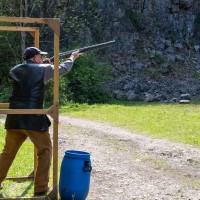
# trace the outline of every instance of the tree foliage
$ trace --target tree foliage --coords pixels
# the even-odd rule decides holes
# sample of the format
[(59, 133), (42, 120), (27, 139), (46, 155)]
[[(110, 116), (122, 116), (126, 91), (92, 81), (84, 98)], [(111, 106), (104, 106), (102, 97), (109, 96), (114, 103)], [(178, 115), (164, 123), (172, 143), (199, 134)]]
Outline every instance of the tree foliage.
[[(72, 69), (69, 74), (62, 76), (59, 81), (60, 89), (60, 98), (59, 100), (61, 105), (64, 105), (68, 101), (79, 103), (101, 103), (106, 102), (110, 98), (108, 89), (106, 89), (106, 83), (112, 79), (112, 75), (110, 66), (105, 63), (98, 63), (94, 54), (89, 54), (81, 56), (79, 59), (77, 59)], [(45, 100), (47, 103), (52, 102), (53, 96), (53, 81), (50, 81), (47, 86)]]
[(74, 102), (83, 103), (102, 103), (107, 101), (109, 97), (109, 91), (106, 89), (105, 84), (112, 78), (111, 69), (108, 65), (104, 63), (97, 63), (94, 54), (90, 54), (85, 56), (80, 57), (75, 64), (75, 65), (71, 72), (67, 77), (68, 77), (68, 83), (67, 92), (69, 97), (68, 98)]
[[(105, 32), (103, 18), (96, 13), (97, 4), (97, 0), (79, 0), (75, 1), (67, 0), (18, 0), (20, 1), (12, 0), (0, 0), (0, 16), (24, 17), (45, 18), (61, 17), (61, 32), (60, 43), (61, 49), (73, 49), (77, 47), (94, 44), (102, 42), (102, 38)], [(102, 88), (102, 86), (108, 79), (108, 67), (104, 64), (97, 64), (96, 59), (96, 55), (85, 56), (78, 60), (69, 76), (60, 78), (60, 101), (63, 105), (68, 99), (76, 102), (98, 102), (105, 101), (107, 95)], [(0, 63), (1, 68), (0, 73), (0, 84), (4, 87), (0, 89), (3, 92), (9, 93), (7, 78), (7, 74), (11, 67), (22, 62), (22, 56), (24, 49), (28, 46), (33, 46), (33, 39), (31, 35), (25, 32), (18, 32), (0, 31), (0, 54), (1, 58)], [(15, 23), (4, 23), (0, 22), (0, 25), (35, 26), (40, 27), (40, 48), (50, 53), (50, 55), (53, 51), (53, 32), (47, 26), (35, 24)], [(51, 81), (47, 87), (46, 101), (51, 102), (53, 98), (52, 88), (53, 82)], [(4, 101), (10, 95), (3, 95), (1, 101)]]

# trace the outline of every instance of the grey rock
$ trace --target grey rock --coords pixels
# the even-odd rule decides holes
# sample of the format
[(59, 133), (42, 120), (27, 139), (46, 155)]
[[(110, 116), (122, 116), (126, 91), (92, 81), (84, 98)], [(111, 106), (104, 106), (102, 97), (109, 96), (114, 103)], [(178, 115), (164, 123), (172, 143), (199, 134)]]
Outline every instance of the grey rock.
[(147, 93), (146, 93), (144, 97), (144, 101), (147, 102), (152, 102), (154, 99), (154, 95)]
[(167, 54), (167, 56), (166, 57), (168, 62), (175, 62), (176, 60), (176, 56), (173, 54)]
[(187, 94), (181, 94), (180, 99), (183, 100), (191, 100), (191, 97), (189, 93), (185, 93)]
[(128, 83), (124, 86), (124, 90), (129, 90), (133, 89), (133, 88), (135, 84), (134, 82), (130, 82)]
[(141, 63), (135, 63), (134, 68), (135, 70), (140, 71), (144, 70), (145, 69), (145, 65)]
[(162, 102), (167, 100), (167, 96), (164, 94), (159, 94), (155, 96), (154, 101), (161, 101)]
[(166, 40), (165, 43), (166, 48), (173, 46), (172, 45), (172, 44), (171, 40)]
[(196, 70), (200, 70), (200, 64), (196, 66), (195, 67)]
[[(94, 12), (98, 20), (91, 18), (92, 20), (87, 21), (82, 24), (80, 19), (80, 27), (84, 27), (83, 30), (76, 30), (78, 34), (78, 38), (88, 44), (96, 40), (106, 40), (110, 38), (116, 39), (116, 44), (109, 48), (102, 50), (102, 55), (105, 51), (105, 60), (111, 63), (114, 76), (111, 86), (112, 91), (119, 91), (112, 94), (119, 99), (127, 98), (127, 91), (131, 90), (134, 92), (130, 95), (139, 95), (141, 99), (156, 100), (162, 100), (162, 94), (169, 101), (175, 97), (179, 99), (181, 94), (190, 93), (191, 96), (200, 97), (200, 89), (198, 89), (199, 82), (197, 73), (200, 69), (200, 46), (199, 44), (200, 32), (197, 26), (197, 21), (200, 8), (199, 1), (185, 0), (158, 0), (140, 1), (136, 0), (132, 1), (128, 0), (121, 1), (121, 0), (102, 0), (97, 2)], [(72, 1), (69, 6), (76, 5), (76, 10), (81, 10), (84, 12), (83, 3), (88, 10), (89, 4), (85, 0), (78, 9), (79, 3)], [(75, 32), (71, 30), (67, 37), (68, 43), (72, 43)], [(63, 23), (65, 30), (69, 25)], [(90, 12), (86, 12), (89, 20)], [(62, 22), (66, 18), (63, 14)], [(99, 30), (102, 31), (99, 38)], [(138, 82), (134, 81), (137, 76)], [(147, 93), (152, 95), (144, 95)], [(62, 38), (65, 38), (62, 34)]]
[(140, 83), (139, 87), (140, 85), (140, 92), (145, 92), (150, 89), (150, 86), (143, 82), (141, 83)]
[(151, 50), (150, 54), (150, 58), (154, 58), (156, 54), (156, 51), (155, 50)]
[(193, 2), (193, 0), (183, 0), (179, 2), (179, 5), (181, 8), (188, 9), (192, 6)]
[(119, 90), (115, 90), (114, 92), (113, 90), (113, 95), (115, 99), (119, 100), (123, 100), (125, 98), (125, 94), (121, 91)]
[(181, 43), (178, 43), (174, 44), (174, 47), (178, 50), (179, 50), (183, 49), (183, 45)]
[(157, 45), (157, 49), (163, 51), (165, 48), (165, 44), (164, 43), (160, 43)]
[(141, 100), (139, 95), (134, 93), (134, 91), (128, 91), (126, 95), (127, 96), (127, 100), (131, 101), (135, 100), (133, 101), (137, 101)]
[(163, 56), (163, 52), (161, 51), (155, 51), (155, 55), (157, 55), (161, 57)]
[(194, 50), (197, 52), (199, 52), (200, 48), (200, 45), (194, 45)]
[(165, 49), (165, 53), (166, 52), (170, 54), (173, 54), (174, 52), (174, 48), (173, 47), (169, 47)]
[(171, 66), (169, 63), (165, 63), (161, 65), (161, 66), (160, 72), (163, 74), (167, 74), (171, 72), (172, 71)]
[(176, 55), (175, 57), (175, 61), (180, 62), (184, 62), (185, 60), (184, 56), (180, 55)]
[(179, 11), (179, 7), (175, 5), (172, 5), (171, 8), (171, 12), (174, 13), (178, 13)]
[(178, 99), (177, 98), (173, 98), (169, 101), (172, 102), (178, 102)]
[(189, 100), (180, 100), (179, 103), (182, 104), (187, 104), (192, 102)]

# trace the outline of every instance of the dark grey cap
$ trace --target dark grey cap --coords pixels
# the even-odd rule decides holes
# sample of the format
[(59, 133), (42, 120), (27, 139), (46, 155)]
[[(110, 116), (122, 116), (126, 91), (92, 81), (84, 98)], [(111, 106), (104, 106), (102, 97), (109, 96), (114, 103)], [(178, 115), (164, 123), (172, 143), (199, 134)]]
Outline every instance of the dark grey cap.
[(34, 57), (36, 55), (40, 54), (41, 55), (45, 55), (49, 53), (45, 52), (44, 52), (39, 49), (35, 47), (29, 47), (25, 49), (23, 58), (25, 59), (23, 60), (27, 60)]

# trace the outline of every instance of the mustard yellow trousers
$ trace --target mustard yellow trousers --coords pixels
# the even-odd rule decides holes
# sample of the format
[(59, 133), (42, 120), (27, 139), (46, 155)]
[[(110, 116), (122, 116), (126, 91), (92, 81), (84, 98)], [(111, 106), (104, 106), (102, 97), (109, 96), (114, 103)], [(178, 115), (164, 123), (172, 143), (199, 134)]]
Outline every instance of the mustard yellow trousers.
[[(52, 153), (52, 145), (49, 133), (50, 132), (46, 131), (42, 132), (29, 130), (15, 129), (7, 129), (6, 131), (6, 135), (4, 148), (1, 154), (0, 155), (0, 185), (6, 177), (9, 169), (20, 147), (27, 138), (28, 136), (30, 139), (36, 147), (37, 149), (38, 163), (35, 180), (34, 181), (34, 192), (45, 192), (48, 190), (49, 174), (50, 167), (51, 163)], [(23, 167), (23, 160), (22, 161), (22, 166), (20, 167)]]

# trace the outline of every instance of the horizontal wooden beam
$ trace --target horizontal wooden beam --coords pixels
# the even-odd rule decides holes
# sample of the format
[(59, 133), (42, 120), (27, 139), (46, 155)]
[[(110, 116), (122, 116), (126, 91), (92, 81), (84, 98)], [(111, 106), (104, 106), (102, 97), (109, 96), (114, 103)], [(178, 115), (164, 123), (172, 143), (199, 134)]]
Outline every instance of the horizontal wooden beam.
[(48, 109), (0, 109), (0, 114), (46, 114), (48, 113)]
[(0, 30), (5, 31), (20, 31), (29, 32), (33, 32), (37, 30), (39, 30), (39, 28), (37, 27), (29, 27), (15, 26), (0, 26)]
[(0, 21), (5, 22), (14, 22), (29, 23), (33, 23), (46, 24), (45, 20), (42, 18), (33, 18), (17, 17), (11, 17), (1, 16), (0, 19)]
[(9, 103), (0, 103), (0, 108), (8, 108), (9, 107)]
[[(49, 109), (8, 109), (9, 105), (9, 103), (0, 103), (0, 114), (47, 114), (51, 116), (57, 123), (58, 121), (58, 104), (56, 104), (52, 105)], [(6, 109), (1, 109), (4, 108)]]
[(30, 177), (31, 176), (24, 177), (26, 176), (22, 177), (7, 177), (6, 180), (10, 180), (18, 182), (19, 180), (19, 182), (29, 180), (34, 180), (34, 176)]
[(26, 23), (41, 24), (45, 24), (47, 25), (54, 30), (54, 32), (58, 35), (60, 35), (60, 19), (58, 18), (36, 18), (16, 17), (12, 17), (0, 16), (0, 22), (14, 22), (18, 23), (16, 22)]
[(34, 169), (28, 176), (18, 177), (6, 177), (6, 180), (20, 181), (33, 180), (34, 178)]
[(37, 197), (14, 197), (4, 198), (0, 198), (0, 200), (30, 200), (28, 199), (35, 200), (44, 200), (45, 198), (45, 196), (39, 196)]

